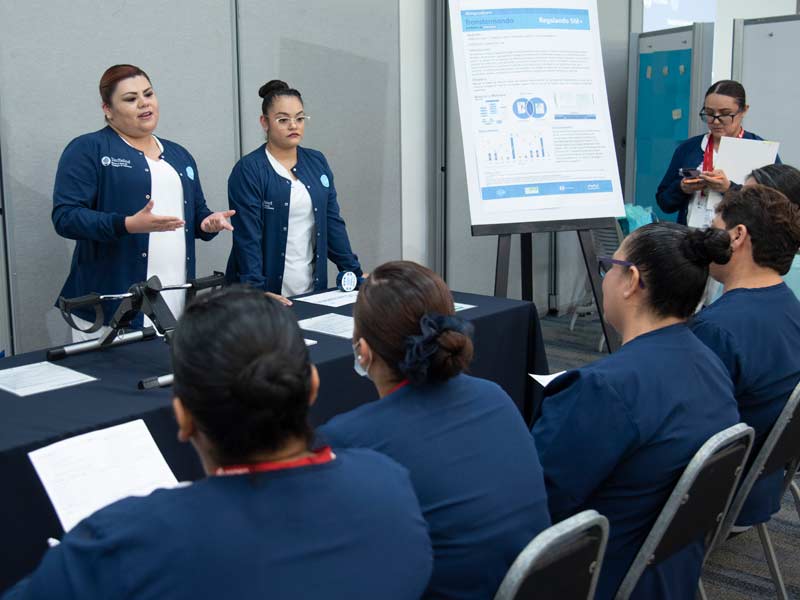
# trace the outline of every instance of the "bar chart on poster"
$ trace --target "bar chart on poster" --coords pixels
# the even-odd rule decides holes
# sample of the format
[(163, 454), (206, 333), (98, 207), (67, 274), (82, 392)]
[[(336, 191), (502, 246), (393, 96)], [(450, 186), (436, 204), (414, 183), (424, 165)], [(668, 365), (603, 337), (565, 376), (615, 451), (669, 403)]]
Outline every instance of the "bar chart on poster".
[(595, 0), (509, 0), (502, 2), (483, 0), (450, 0), (451, 38), (466, 169), (471, 220), (472, 226), (615, 217), (624, 213), (605, 86)]

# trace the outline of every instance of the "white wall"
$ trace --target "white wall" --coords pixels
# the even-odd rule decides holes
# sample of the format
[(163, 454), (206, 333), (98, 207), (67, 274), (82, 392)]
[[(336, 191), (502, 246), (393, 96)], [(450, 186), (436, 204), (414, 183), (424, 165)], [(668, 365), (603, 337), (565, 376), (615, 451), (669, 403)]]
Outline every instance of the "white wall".
[(714, 35), (714, 52), (712, 70), (712, 79), (715, 81), (729, 78), (731, 74), (732, 40), (733, 22), (735, 18), (749, 19), (796, 14), (798, 6), (798, 0), (717, 0), (717, 10)]

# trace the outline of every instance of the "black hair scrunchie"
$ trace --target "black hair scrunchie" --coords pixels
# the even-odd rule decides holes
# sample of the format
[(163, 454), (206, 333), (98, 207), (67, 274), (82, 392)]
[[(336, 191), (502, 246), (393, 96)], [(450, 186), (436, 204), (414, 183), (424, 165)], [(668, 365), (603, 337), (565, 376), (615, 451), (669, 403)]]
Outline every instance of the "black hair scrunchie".
[(421, 335), (414, 335), (406, 337), (406, 350), (404, 358), (398, 365), (399, 370), (413, 383), (420, 383), (426, 380), (431, 361), (439, 349), (438, 337), (445, 331), (453, 331), (470, 336), (473, 330), (472, 324), (452, 315), (443, 315), (426, 313), (421, 317), (420, 322)]

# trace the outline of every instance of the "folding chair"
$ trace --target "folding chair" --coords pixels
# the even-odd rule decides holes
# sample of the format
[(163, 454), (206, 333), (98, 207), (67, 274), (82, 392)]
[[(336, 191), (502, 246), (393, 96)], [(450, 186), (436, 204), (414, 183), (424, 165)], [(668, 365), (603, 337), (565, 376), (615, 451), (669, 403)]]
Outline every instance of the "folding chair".
[(707, 550), (712, 547), (722, 528), (723, 520), (745, 466), (754, 438), (754, 430), (745, 424), (740, 423), (711, 437), (697, 452), (685, 469), (631, 565), (615, 596), (616, 600), (626, 600), (632, 593), (646, 568), (656, 565), (699, 538), (703, 537)]
[(589, 600), (593, 598), (607, 543), (609, 527), (607, 519), (593, 510), (586, 510), (544, 530), (526, 546), (511, 566), (493, 600)]
[[(800, 516), (800, 492), (793, 480), (800, 464), (800, 383), (797, 384), (771, 430), (762, 447), (756, 456), (737, 493), (723, 524), (722, 533), (718, 538), (718, 544), (726, 539), (755, 483), (761, 476), (773, 474), (780, 469), (786, 470), (781, 498), (790, 487)], [(766, 525), (768, 521), (756, 526), (774, 584), (781, 599), (789, 599), (785, 587)]]

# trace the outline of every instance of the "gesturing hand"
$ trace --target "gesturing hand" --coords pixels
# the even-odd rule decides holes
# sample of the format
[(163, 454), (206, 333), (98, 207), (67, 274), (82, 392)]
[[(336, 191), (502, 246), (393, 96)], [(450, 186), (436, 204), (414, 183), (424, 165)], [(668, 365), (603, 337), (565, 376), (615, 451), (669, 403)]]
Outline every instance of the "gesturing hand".
[(174, 216), (164, 216), (153, 214), (154, 201), (150, 200), (145, 207), (135, 214), (125, 218), (125, 228), (130, 234), (172, 231), (176, 230), (184, 226), (184, 220)]
[(234, 229), (228, 220), (229, 217), (235, 215), (236, 211), (234, 210), (230, 210), (226, 211), (221, 211), (213, 213), (205, 218), (201, 223), (201, 231), (208, 233), (215, 233), (224, 230), (232, 231)]

